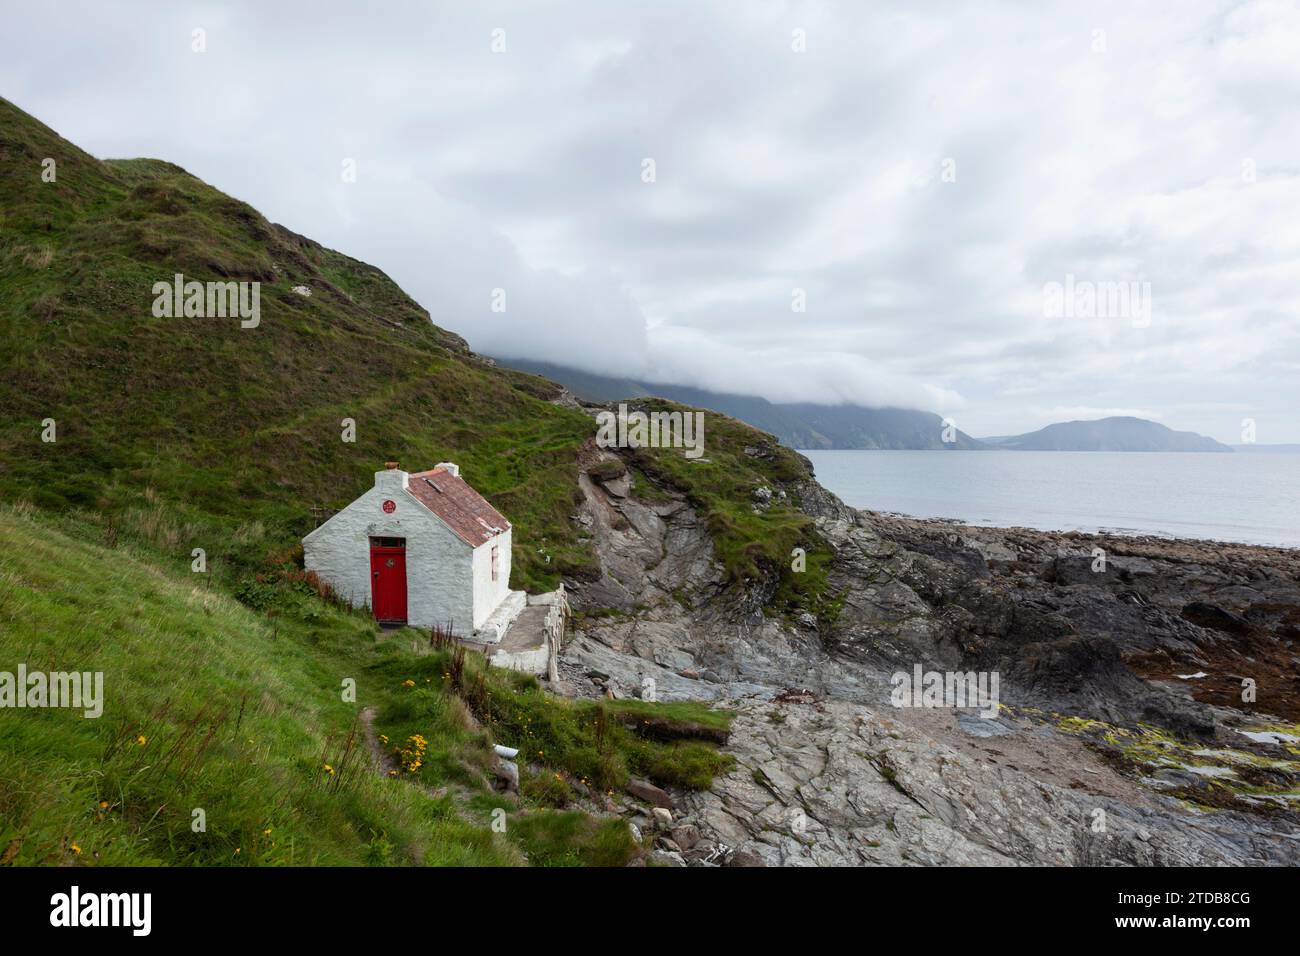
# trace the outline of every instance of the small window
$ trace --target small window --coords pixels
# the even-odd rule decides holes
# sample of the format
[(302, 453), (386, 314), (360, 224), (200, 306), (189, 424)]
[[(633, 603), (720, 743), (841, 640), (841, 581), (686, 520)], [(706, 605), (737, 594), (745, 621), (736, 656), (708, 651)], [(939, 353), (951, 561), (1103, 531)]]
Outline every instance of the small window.
[(498, 555), (498, 545), (493, 545), (490, 551), (491, 573), (491, 581), (498, 581), (499, 570)]
[(405, 548), (406, 541), (405, 538), (393, 537), (371, 537), (371, 547), (392, 548)]

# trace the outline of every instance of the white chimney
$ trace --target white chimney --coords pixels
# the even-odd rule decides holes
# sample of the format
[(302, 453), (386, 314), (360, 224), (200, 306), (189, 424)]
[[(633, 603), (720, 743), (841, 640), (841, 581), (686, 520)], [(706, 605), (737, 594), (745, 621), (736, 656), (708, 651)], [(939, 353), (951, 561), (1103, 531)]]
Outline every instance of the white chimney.
[(385, 470), (375, 472), (375, 488), (391, 493), (408, 487), (409, 474), (398, 467), (398, 462), (386, 462)]
[(435, 466), (435, 470), (440, 469), (444, 469), (455, 477), (459, 477), (459, 467), (456, 463), (448, 462), (440, 462)]

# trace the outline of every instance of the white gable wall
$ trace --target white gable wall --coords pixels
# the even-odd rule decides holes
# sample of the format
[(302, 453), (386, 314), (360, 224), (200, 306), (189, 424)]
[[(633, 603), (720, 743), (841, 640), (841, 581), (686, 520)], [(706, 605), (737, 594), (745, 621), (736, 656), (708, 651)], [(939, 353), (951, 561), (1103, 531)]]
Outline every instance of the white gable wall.
[[(509, 580), (511, 564), (512, 530), (506, 530), (473, 550), (473, 584), (475, 613), (474, 628), (479, 629), (491, 614), (509, 593)], [(491, 552), (494, 545), (498, 550), (498, 579), (494, 582), (491, 575)]]
[[(417, 627), (452, 624), (456, 633), (468, 637), (496, 605), (476, 614), (477, 592), (475, 551), (406, 490), (408, 473), (395, 469), (376, 473), (376, 485), (303, 539), (305, 569), (315, 572), (355, 607), (371, 606), (370, 537), (397, 537), (406, 539), (407, 603), (409, 625)], [(392, 514), (383, 511), (383, 501), (393, 500), (396, 506)], [(508, 568), (508, 545), (503, 565)], [(486, 572), (490, 585), (490, 566)]]

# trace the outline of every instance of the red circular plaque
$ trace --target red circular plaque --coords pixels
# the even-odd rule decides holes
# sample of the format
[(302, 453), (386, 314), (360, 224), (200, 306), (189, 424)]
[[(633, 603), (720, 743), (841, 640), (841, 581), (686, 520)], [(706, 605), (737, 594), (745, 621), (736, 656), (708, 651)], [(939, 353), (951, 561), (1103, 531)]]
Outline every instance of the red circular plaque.
[(383, 502), (382, 508), (385, 513), (394, 513), (396, 506), (395, 501), (390, 499)]

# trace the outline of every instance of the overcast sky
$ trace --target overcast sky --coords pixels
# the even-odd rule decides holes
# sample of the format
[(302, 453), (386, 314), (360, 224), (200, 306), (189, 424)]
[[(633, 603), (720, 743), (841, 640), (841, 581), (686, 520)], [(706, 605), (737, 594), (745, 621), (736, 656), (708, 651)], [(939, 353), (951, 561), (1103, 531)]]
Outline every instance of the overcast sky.
[[(7, 5), (0, 42), (0, 93), (99, 157), (152, 156), (172, 161), (293, 229), (380, 267), (476, 350), (788, 400), (900, 404), (940, 411), (973, 435), (1017, 433), (1060, 419), (1135, 414), (1237, 443), (1243, 418), (1255, 419), (1259, 442), (1300, 441), (1300, 14), (1289, 2), (1052, 3), (542, 2), (201, 4), (98, 1)], [(1139, 293), (1122, 315), (1053, 314), (1045, 289), (1072, 276), (1075, 286), (1130, 281)], [(505, 312), (492, 311), (493, 289), (505, 289)], [(356, 182), (344, 181), (345, 160), (355, 160)]]

